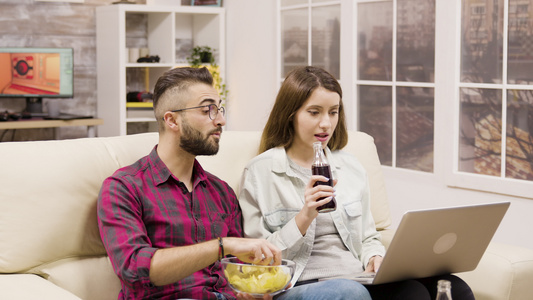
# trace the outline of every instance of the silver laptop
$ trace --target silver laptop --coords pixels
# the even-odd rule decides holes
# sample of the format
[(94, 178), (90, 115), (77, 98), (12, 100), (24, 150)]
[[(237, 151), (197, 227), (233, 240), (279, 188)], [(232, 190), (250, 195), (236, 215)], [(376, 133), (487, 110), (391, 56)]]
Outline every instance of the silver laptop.
[(421, 278), (445, 274), (470, 271), (475, 269), (511, 203), (508, 202), (495, 203), (424, 210), (410, 211), (405, 213), (393, 238), (380, 267), (377, 273), (365, 273), (354, 275), (353, 279), (367, 285), (380, 284), (416, 278)]

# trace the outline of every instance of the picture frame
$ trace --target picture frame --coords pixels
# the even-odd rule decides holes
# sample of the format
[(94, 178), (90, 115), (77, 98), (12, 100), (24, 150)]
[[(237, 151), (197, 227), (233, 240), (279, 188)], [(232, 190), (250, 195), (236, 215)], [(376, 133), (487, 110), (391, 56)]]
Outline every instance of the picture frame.
[(213, 6), (220, 7), (221, 5), (222, 0), (191, 0), (191, 6)]

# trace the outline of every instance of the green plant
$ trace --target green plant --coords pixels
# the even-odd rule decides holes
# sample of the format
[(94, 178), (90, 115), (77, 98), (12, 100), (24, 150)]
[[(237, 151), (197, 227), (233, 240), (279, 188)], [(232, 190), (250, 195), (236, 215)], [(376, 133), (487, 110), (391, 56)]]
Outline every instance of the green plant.
[(222, 101), (226, 100), (229, 92), (227, 88), (225, 83), (223, 83), (222, 78), (220, 74), (218, 66), (214, 65), (211, 65), (210, 71), (213, 77), (214, 85), (218, 92)]
[(207, 67), (212, 75), (215, 87), (219, 93), (220, 97), (222, 101), (226, 100), (229, 92), (226, 85), (223, 81), (222, 77), (220, 76), (219, 67), (215, 60), (214, 51), (216, 50), (208, 46), (197, 46), (192, 49), (190, 56), (186, 58), (190, 66), (198, 68), (206, 64), (210, 64)]
[(194, 67), (198, 67), (203, 64), (208, 63), (212, 65), (215, 63), (214, 53), (214, 49), (208, 46), (197, 46), (192, 49), (191, 55), (187, 58), (188, 63), (192, 66)]

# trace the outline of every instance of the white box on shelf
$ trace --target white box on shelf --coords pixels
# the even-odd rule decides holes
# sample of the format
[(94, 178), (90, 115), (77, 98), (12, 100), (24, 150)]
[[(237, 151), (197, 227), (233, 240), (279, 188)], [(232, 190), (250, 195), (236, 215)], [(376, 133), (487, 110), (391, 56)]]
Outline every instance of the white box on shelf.
[(168, 5), (181, 6), (181, 0), (146, 0), (146, 4), (149, 5)]
[(127, 109), (127, 118), (150, 118), (154, 120), (155, 121), (154, 113), (153, 109), (147, 109), (149, 110), (141, 109)]

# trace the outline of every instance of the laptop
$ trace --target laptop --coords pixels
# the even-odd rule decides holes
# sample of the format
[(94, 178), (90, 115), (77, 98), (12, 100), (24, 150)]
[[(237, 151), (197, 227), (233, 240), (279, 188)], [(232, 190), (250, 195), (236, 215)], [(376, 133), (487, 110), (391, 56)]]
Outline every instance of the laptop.
[(387, 283), (409, 279), (421, 278), (446, 274), (470, 271), (476, 268), (488, 245), (510, 205), (510, 201), (495, 203), (454, 207), (411, 211), (406, 212), (403, 217), (379, 268), (377, 273), (361, 273), (348, 278), (358, 281), (366, 285), (371, 285)]

